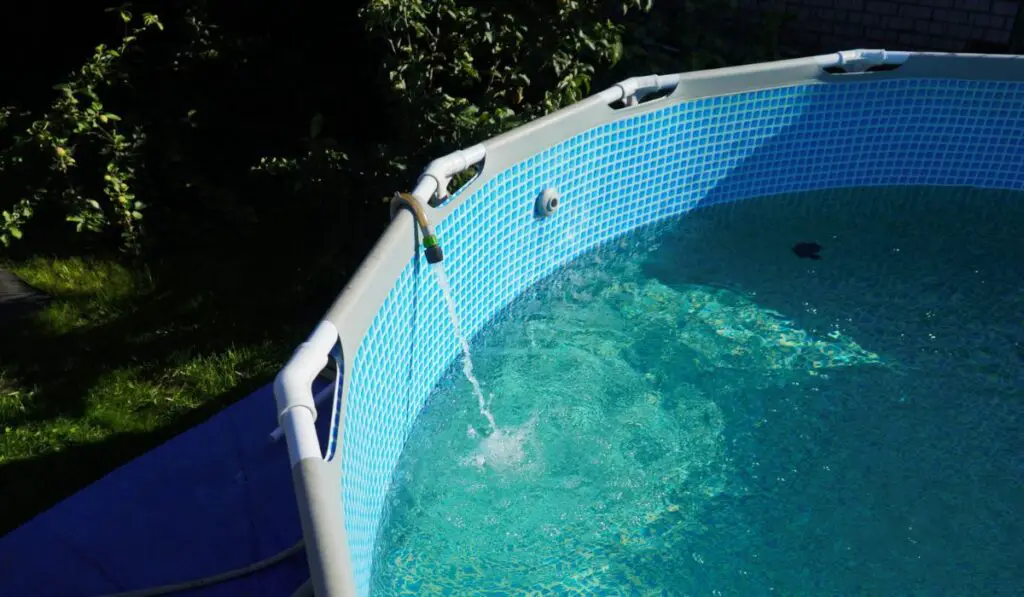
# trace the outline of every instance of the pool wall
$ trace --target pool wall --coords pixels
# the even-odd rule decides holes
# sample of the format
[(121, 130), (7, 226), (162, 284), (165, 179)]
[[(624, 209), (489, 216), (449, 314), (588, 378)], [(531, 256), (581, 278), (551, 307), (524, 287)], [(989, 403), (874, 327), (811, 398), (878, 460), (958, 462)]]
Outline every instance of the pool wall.
[[(590, 248), (639, 227), (711, 204), (785, 193), (847, 187), (910, 185), (947, 185), (1024, 190), (1024, 61), (1022, 57), (853, 51), (819, 57), (684, 74), (656, 81), (672, 91), (666, 97), (615, 109), (602, 94), (485, 142), (458, 156), (463, 167), (482, 158), (477, 176), (437, 208), (426, 207), (445, 252), (445, 264), (465, 335), (472, 337), (528, 287)], [(375, 547), (392, 475), (406, 440), (433, 387), (461, 354), (438, 285), (418, 246), (419, 232), (408, 210), (401, 210), (314, 332), (283, 369), (276, 385), (279, 418), (287, 438), (313, 582), (318, 595), (368, 595)], [(308, 386), (332, 347), (340, 355), (341, 385), (331, 411), (331, 430), (323, 453), (307, 413), (317, 413)], [(545, 189), (556, 189), (562, 198), (557, 212), (544, 219), (534, 215), (535, 198)], [(830, 73), (839, 65), (850, 72), (889, 63), (876, 72)]]

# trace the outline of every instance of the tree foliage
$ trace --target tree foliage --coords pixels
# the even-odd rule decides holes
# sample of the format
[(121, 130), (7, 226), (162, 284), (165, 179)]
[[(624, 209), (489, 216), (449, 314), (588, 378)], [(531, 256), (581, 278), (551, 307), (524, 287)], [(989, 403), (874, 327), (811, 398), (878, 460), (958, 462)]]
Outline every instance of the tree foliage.
[(67, 221), (74, 224), (77, 231), (101, 232), (110, 227), (117, 230), (125, 247), (130, 250), (138, 249), (143, 202), (137, 199), (132, 186), (138, 167), (138, 151), (146, 139), (143, 130), (105, 107), (103, 97), (110, 89), (129, 84), (122, 62), (136, 50), (140, 38), (151, 29), (163, 29), (156, 15), (145, 13), (137, 20), (125, 7), (116, 11), (128, 30), (115, 48), (100, 44), (82, 67), (64, 82), (53, 86), (58, 95), (46, 112), (34, 119), (29, 112), (15, 114), (11, 107), (0, 113), (0, 132), (10, 132), (0, 151), (0, 172), (7, 183), (5, 190), (14, 194), (17, 202), (2, 211), (3, 226), (0, 230), (0, 242), (7, 244), (22, 237), (21, 227), (33, 216), (37, 205), (48, 202), (62, 205)]
[[(81, 233), (139, 256), (167, 244), (202, 245), (215, 236), (280, 232), (287, 224), (345, 217), (384, 223), (387, 212), (376, 199), (409, 182), (410, 173), (435, 156), (471, 144), (584, 98), (596, 89), (624, 76), (710, 67), (775, 57), (773, 31), (762, 27), (755, 36), (732, 29), (730, 0), (691, 0), (657, 3), (647, 0), (526, 0), (510, 4), (457, 0), (365, 0), (349, 8), (351, 19), (332, 19), (300, 3), (287, 9), (192, 0), (176, 4), (152, 0), (142, 10), (128, 3), (105, 14), (124, 27), (116, 39), (102, 40), (80, 66), (55, 86), (47, 106), (0, 106), (0, 243), (7, 246), (28, 235), (36, 221), (40, 243)], [(361, 224), (360, 233), (375, 237), (378, 226)]]
[(590, 93), (595, 72), (614, 66), (623, 55), (621, 18), (630, 10), (649, 10), (650, 0), (528, 2), (509, 4), (461, 2), (457, 0), (371, 0), (360, 13), (372, 38), (384, 55), (384, 67), (397, 104), (405, 140), (427, 144), (433, 152), (467, 145), (582, 99)]

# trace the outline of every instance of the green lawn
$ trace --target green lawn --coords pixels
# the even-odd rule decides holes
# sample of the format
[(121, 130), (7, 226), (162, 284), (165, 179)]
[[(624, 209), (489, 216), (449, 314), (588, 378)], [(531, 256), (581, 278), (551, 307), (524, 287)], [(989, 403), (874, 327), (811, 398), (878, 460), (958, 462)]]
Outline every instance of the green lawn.
[[(5, 330), (0, 349), (0, 515), (0, 535), (113, 469), (204, 419), (268, 382), (343, 284), (344, 268), (328, 265), (303, 269), (270, 247), (265, 253), (240, 250), (213, 260), (208, 255), (154, 276), (144, 269), (132, 269), (115, 258), (35, 258), (3, 265), (55, 300), (12, 330)], [(270, 429), (274, 416), (268, 409), (266, 424)]]

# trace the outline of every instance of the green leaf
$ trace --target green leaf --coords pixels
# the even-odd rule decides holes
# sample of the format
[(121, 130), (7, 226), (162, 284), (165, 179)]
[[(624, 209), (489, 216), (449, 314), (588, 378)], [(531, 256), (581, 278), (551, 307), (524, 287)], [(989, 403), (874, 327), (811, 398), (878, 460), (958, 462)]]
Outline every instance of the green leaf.
[(150, 13), (143, 13), (143, 22), (145, 26), (156, 26), (159, 30), (163, 31), (163, 25), (158, 19), (157, 15)]
[(22, 239), (22, 231), (17, 227), (13, 226), (9, 226), (7, 229), (10, 235), (15, 239)]

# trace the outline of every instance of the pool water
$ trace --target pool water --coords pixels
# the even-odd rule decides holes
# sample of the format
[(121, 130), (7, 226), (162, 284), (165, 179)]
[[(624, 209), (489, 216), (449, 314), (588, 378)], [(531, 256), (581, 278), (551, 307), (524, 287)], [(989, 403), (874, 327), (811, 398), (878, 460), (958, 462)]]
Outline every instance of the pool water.
[[(1024, 195), (962, 188), (885, 188), (802, 193), (701, 208), (673, 221), (629, 234), (587, 254), (532, 288), (472, 341), (472, 360), (500, 430), (490, 437), (469, 384), (456, 364), (438, 386), (409, 438), (393, 482), (374, 560), (373, 594), (520, 594), (525, 592), (650, 595), (1019, 595), (1024, 584), (1024, 339)], [(819, 260), (800, 258), (790, 248), (799, 241), (822, 244)]]

